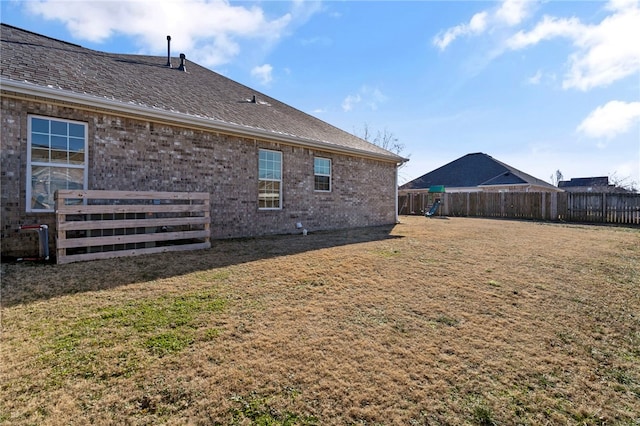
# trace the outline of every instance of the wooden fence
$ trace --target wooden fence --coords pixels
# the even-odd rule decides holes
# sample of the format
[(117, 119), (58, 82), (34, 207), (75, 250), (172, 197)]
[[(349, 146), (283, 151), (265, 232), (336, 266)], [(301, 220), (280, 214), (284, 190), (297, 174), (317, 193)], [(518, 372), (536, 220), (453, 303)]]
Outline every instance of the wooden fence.
[(640, 225), (640, 194), (622, 194), (600, 193), (566, 193), (567, 198), (565, 212), (563, 219), (567, 221), (580, 222), (591, 222)]
[(445, 193), (439, 194), (417, 193), (400, 195), (398, 200), (399, 214), (422, 215), (429, 208), (436, 198), (440, 198), (442, 202), (440, 209), (436, 215), (525, 219), (591, 223), (604, 223), (640, 225), (640, 193), (578, 193), (568, 192), (556, 193), (534, 192), (467, 192), (465, 193)]
[(80, 261), (173, 251), (201, 249), (210, 247), (210, 195), (206, 193), (160, 192), (96, 191), (59, 190), (56, 194), (56, 228), (57, 236), (56, 247), (58, 264)]

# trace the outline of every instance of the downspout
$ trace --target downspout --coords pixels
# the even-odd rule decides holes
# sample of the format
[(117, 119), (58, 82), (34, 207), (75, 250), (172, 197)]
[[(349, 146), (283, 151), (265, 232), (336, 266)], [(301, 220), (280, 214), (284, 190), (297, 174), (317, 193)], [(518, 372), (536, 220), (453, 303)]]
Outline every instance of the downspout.
[(394, 181), (395, 189), (395, 224), (399, 223), (398, 206), (398, 173), (400, 166), (403, 163), (397, 163), (395, 169), (395, 183)]

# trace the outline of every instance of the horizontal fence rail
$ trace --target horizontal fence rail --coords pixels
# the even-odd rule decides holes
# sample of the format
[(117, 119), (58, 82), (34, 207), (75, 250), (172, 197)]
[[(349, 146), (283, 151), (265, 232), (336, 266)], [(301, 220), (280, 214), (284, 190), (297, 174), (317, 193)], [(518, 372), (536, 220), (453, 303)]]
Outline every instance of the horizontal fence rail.
[(414, 215), (423, 215), (431, 206), (437, 198), (441, 199), (441, 205), (436, 215), (525, 219), (590, 223), (604, 223), (634, 225), (640, 225), (640, 193), (581, 193), (567, 192), (557, 193), (535, 192), (462, 192), (437, 194), (421, 193), (411, 193), (398, 195), (399, 214)]
[(57, 239), (56, 243), (57, 263), (61, 264), (73, 262), (153, 253), (210, 248), (210, 195), (206, 193), (178, 192), (126, 191), (108, 191), (92, 190), (88, 191), (60, 190), (56, 192), (56, 219)]

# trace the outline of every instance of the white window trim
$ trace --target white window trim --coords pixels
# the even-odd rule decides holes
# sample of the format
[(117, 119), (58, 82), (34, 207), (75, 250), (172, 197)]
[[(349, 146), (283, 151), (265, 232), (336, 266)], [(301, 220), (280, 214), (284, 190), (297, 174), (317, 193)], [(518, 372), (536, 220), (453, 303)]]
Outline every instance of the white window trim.
[[(57, 167), (83, 169), (83, 188), (85, 191), (88, 187), (88, 123), (55, 117), (34, 115), (29, 114), (27, 117), (27, 147), (26, 184), (26, 213), (51, 213), (55, 212), (55, 207), (51, 209), (36, 209), (31, 207), (32, 187), (32, 166)], [(84, 138), (84, 165), (42, 162), (31, 162), (32, 152), (32, 118), (37, 118), (47, 120), (51, 120), (82, 125), (85, 133)]]
[[(333, 191), (332, 190), (332, 161), (330, 158), (322, 157), (317, 156), (319, 157), (314, 157), (314, 192), (321, 192), (325, 193)], [(315, 159), (321, 159), (329, 161), (329, 174), (316, 173), (315, 168)], [(329, 178), (329, 189), (327, 190), (319, 190), (315, 188), (315, 176), (324, 176)]]
[[(276, 182), (280, 182), (279, 189), (279, 203), (278, 207), (260, 207), (258, 203), (258, 210), (264, 211), (271, 210), (282, 210), (283, 203), (282, 196), (282, 191), (283, 183), (282, 185), (283, 165), (284, 160), (282, 151), (264, 149), (258, 149), (258, 181)], [(260, 152), (271, 152), (280, 154), (280, 179), (268, 179), (259, 177), (260, 169)], [(258, 192), (258, 197), (260, 195)]]

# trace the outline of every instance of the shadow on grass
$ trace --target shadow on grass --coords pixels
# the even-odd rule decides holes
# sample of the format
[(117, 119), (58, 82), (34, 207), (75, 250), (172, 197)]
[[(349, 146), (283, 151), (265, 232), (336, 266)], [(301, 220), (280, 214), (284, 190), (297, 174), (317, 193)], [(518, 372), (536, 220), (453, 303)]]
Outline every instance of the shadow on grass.
[(299, 234), (223, 240), (213, 240), (211, 249), (194, 251), (176, 252), (73, 263), (62, 265), (56, 265), (52, 262), (45, 263), (31, 262), (3, 262), (1, 270), (0, 293), (0, 306), (8, 307), (77, 293), (104, 290), (134, 283), (174, 277), (198, 271), (202, 271), (255, 261), (345, 245), (399, 238), (390, 234), (395, 225), (382, 226), (332, 231), (322, 231), (310, 233), (305, 236)]

